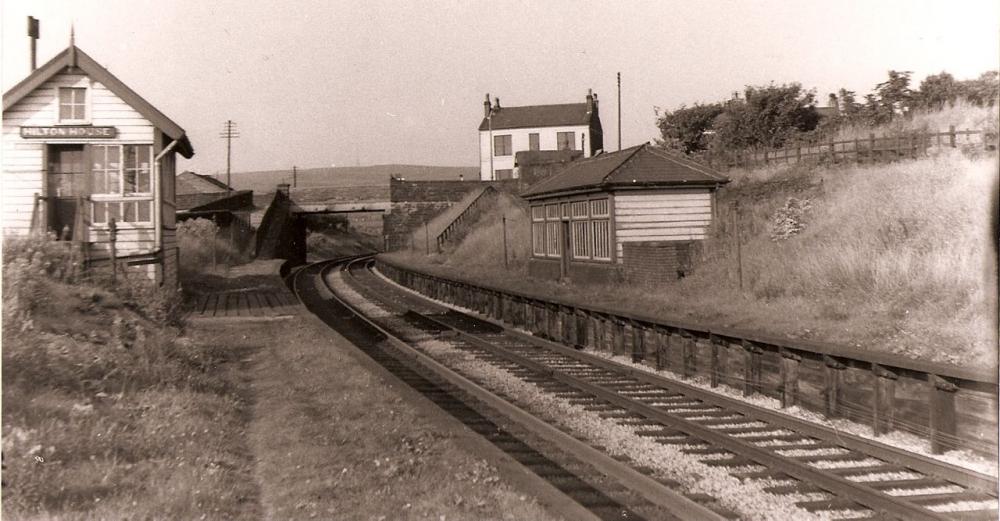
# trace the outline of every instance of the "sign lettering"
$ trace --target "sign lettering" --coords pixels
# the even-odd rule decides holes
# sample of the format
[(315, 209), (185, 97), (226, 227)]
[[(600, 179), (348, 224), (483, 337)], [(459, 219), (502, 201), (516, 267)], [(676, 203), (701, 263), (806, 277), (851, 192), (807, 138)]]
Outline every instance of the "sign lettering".
[(117, 137), (117, 128), (108, 126), (23, 126), (19, 128), (21, 138), (91, 138), (112, 139)]

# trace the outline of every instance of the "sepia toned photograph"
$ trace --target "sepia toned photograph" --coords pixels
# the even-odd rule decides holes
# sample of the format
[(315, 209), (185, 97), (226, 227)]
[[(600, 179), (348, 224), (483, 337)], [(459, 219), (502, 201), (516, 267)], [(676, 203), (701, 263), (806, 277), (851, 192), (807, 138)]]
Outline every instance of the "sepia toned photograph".
[(0, 0), (3, 107), (0, 172), (0, 355), (0, 519), (35, 521), (214, 520), (613, 521), (997, 521), (1000, 450), (998, 259), (1000, 220), (1000, 2), (984, 0), (945, 3), (926, 0), (482, 1)]

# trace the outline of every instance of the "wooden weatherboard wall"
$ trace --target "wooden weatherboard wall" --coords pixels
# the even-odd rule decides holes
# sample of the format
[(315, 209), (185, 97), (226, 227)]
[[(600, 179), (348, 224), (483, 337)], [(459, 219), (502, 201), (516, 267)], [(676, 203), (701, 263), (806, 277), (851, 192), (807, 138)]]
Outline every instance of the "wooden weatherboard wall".
[(710, 188), (693, 188), (691, 189), (673, 189), (665, 191), (630, 193), (617, 192), (614, 197), (614, 212), (617, 259), (621, 262), (623, 258), (623, 243), (630, 242), (676, 241), (701, 240), (707, 237), (712, 217), (712, 198)]
[[(66, 229), (75, 248), (81, 248), (85, 265), (107, 266), (112, 249), (110, 220), (116, 223), (114, 253), (117, 263), (158, 282), (175, 285), (177, 263), (175, 185), (176, 152), (190, 158), (194, 152), (183, 130), (73, 44), (3, 94), (3, 164), (0, 212), (6, 236), (34, 234)], [(59, 157), (73, 169), (62, 172), (49, 172), (49, 165)]]
[[(55, 142), (94, 144), (153, 144), (155, 127), (134, 109), (104, 86), (82, 74), (63, 73), (55, 76), (5, 112), (3, 120), (4, 165), (3, 178), (2, 213), (5, 233), (25, 234), (29, 232), (35, 194), (45, 194), (45, 146)], [(91, 123), (96, 126), (113, 126), (118, 128), (118, 136), (113, 141), (103, 138), (77, 138), (55, 141), (22, 138), (19, 131), (21, 126), (44, 126), (58, 120), (58, 87), (77, 87), (88, 88)], [(119, 223), (116, 248), (121, 256), (150, 253), (155, 249), (154, 236), (154, 224), (139, 224)], [(91, 229), (90, 242), (96, 243), (96, 250), (106, 251), (108, 232), (106, 226), (95, 225)]]

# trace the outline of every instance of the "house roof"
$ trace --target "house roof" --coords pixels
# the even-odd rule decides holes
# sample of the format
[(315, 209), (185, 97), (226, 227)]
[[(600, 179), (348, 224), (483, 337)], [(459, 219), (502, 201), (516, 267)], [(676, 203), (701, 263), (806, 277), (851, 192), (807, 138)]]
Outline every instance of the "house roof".
[[(587, 103), (564, 104), (505, 107), (494, 111), (492, 118), (492, 130), (521, 128), (564, 126), (590, 125), (591, 115), (587, 109)], [(485, 116), (479, 127), (480, 132), (490, 129), (490, 123)]]
[(168, 137), (178, 141), (177, 151), (187, 158), (194, 156), (194, 150), (182, 127), (176, 124), (75, 45), (71, 45), (3, 94), (3, 110), (6, 111), (53, 77), (68, 68), (78, 67), (91, 78), (101, 83), (136, 110)]
[(188, 194), (211, 193), (227, 192), (230, 191), (229, 186), (225, 183), (210, 176), (197, 174), (189, 171), (185, 171), (177, 176), (177, 186), (176, 191), (178, 195)]
[(727, 183), (729, 179), (705, 166), (649, 144), (644, 144), (616, 152), (604, 154), (572, 162), (558, 174), (546, 178), (528, 188), (521, 196), (530, 199), (550, 197), (584, 191), (661, 187), (696, 186), (716, 186)]

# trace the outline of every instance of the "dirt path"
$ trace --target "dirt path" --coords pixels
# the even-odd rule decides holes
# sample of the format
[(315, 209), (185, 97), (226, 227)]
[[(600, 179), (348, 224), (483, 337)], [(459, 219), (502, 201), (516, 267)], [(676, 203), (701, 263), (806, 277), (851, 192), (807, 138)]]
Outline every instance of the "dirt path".
[(200, 342), (220, 342), (246, 353), (240, 366), (253, 403), (247, 441), (256, 461), (255, 474), (265, 519), (435, 520), (480, 519), (544, 520), (557, 519), (543, 504), (552, 498), (537, 499), (538, 490), (521, 466), (483, 450), (486, 442), (372, 364), (347, 342), (301, 308), (298, 315), (283, 320), (223, 319), (195, 321), (188, 332)]

